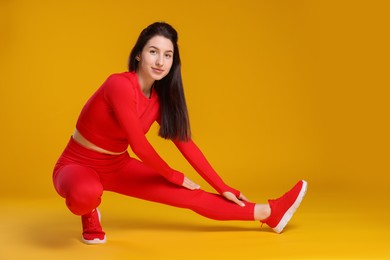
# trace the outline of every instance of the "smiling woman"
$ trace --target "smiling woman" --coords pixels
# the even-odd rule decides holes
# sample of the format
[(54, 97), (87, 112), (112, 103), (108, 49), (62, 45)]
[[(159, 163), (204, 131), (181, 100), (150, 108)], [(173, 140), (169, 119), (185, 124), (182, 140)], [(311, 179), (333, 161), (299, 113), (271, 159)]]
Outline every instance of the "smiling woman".
[(151, 38), (140, 54), (136, 55), (136, 59), (139, 63), (138, 67), (139, 83), (142, 90), (145, 95), (150, 98), (151, 91), (153, 84), (156, 80), (160, 80), (166, 76), (169, 72), (172, 66), (173, 60), (172, 58), (173, 54), (173, 46), (172, 42), (168, 39), (162, 36), (156, 36)]
[[(97, 244), (106, 242), (106, 236), (100, 224), (100, 214), (97, 208), (100, 204), (103, 191), (111, 191), (134, 197), (178, 207), (190, 209), (205, 217), (218, 220), (259, 220), (268, 225), (278, 233), (282, 231), (300, 204), (306, 192), (307, 186), (306, 181), (299, 181), (292, 189), (279, 199), (269, 200), (269, 204), (256, 204), (248, 201), (241, 192), (227, 185), (215, 171), (191, 138), (191, 133), (181, 74), (180, 61), (176, 30), (168, 23), (153, 23), (142, 31), (130, 55), (129, 62), (129, 72), (110, 75), (85, 105), (78, 119), (75, 132), (56, 164), (53, 175), (55, 190), (64, 198), (70, 211), (82, 218), (83, 233), (82, 238), (86, 244)], [(155, 121), (161, 125), (159, 133), (161, 137), (172, 140), (183, 155), (194, 168), (219, 194), (210, 193), (200, 189), (199, 185), (189, 179), (182, 173), (171, 168), (159, 155), (144, 136)], [(128, 145), (140, 160), (130, 157), (127, 151)]]
[(188, 140), (191, 135), (190, 127), (187, 108), (183, 87), (181, 71), (181, 65), (180, 54), (178, 46), (178, 36), (176, 30), (171, 26), (165, 23), (155, 23), (142, 31), (137, 41), (130, 54), (128, 67), (129, 71), (137, 71), (138, 79), (142, 90), (150, 95), (151, 89), (155, 89), (158, 96), (160, 108), (160, 128), (159, 135), (164, 138), (173, 139)]

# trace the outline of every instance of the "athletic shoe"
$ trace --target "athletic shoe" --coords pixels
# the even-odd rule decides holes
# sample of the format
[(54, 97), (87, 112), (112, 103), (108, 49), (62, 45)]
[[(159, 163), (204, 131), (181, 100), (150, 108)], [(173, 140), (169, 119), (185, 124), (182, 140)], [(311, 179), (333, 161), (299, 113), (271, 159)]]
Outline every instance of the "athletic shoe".
[(279, 198), (274, 200), (269, 200), (269, 204), (271, 209), (271, 215), (266, 219), (261, 221), (264, 225), (264, 223), (271, 227), (276, 233), (281, 233), (286, 225), (290, 220), (302, 201), (306, 193), (307, 187), (307, 181), (301, 180), (289, 191)]
[(106, 238), (105, 233), (102, 229), (100, 222), (101, 217), (100, 213), (98, 209), (95, 209), (90, 213), (82, 216), (82, 224), (83, 228), (82, 241), (87, 244), (102, 244), (106, 242)]

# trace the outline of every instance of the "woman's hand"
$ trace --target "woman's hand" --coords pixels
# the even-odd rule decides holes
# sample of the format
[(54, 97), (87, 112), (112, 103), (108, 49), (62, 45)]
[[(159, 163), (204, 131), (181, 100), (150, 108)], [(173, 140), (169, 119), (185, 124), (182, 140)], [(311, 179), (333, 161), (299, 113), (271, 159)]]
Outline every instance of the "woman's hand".
[(228, 192), (223, 192), (222, 195), (227, 199), (237, 204), (242, 207), (245, 207), (245, 203), (243, 201), (249, 202), (249, 201), (241, 192), (238, 198), (231, 192), (226, 191)]
[(191, 190), (195, 190), (200, 189), (200, 186), (192, 181), (186, 177), (184, 177), (184, 180), (182, 186), (186, 188)]

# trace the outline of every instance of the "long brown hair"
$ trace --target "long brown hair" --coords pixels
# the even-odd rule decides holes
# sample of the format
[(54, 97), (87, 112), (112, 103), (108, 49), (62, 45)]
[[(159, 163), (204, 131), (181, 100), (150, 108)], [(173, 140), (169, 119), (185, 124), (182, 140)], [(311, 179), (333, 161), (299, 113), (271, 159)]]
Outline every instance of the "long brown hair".
[(191, 137), (191, 133), (188, 112), (184, 92), (181, 73), (181, 64), (179, 50), (177, 42), (178, 40), (178, 35), (175, 29), (170, 25), (164, 22), (157, 22), (150, 25), (141, 32), (136, 43), (131, 52), (128, 62), (128, 67), (129, 71), (136, 71), (139, 63), (136, 58), (142, 51), (149, 40), (155, 36), (162, 36), (172, 41), (174, 49), (172, 66), (168, 74), (160, 80), (154, 82), (154, 88), (159, 97), (160, 109), (160, 125), (159, 136), (168, 139), (184, 141), (188, 141)]

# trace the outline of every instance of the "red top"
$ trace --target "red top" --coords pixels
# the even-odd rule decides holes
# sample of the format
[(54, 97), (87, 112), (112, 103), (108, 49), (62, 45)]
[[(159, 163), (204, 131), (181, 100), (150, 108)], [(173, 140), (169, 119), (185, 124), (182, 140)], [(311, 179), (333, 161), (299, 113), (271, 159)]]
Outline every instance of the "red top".
[[(159, 117), (159, 100), (156, 92), (152, 91), (150, 98), (145, 97), (141, 90), (136, 72), (125, 72), (111, 75), (93, 95), (87, 102), (82, 110), (76, 125), (77, 129), (85, 138), (101, 148), (114, 152), (121, 152), (127, 149), (129, 144), (134, 153), (145, 163), (149, 165), (171, 182), (181, 186), (185, 178), (183, 174), (169, 167), (167, 163), (159, 156), (147, 139), (145, 135), (148, 131), (153, 123), (158, 121)], [(239, 196), (240, 192), (226, 185), (212, 167), (194, 142), (191, 140), (186, 142), (177, 141), (173, 141), (182, 154), (197, 172), (216, 190), (220, 193), (229, 191)]]

